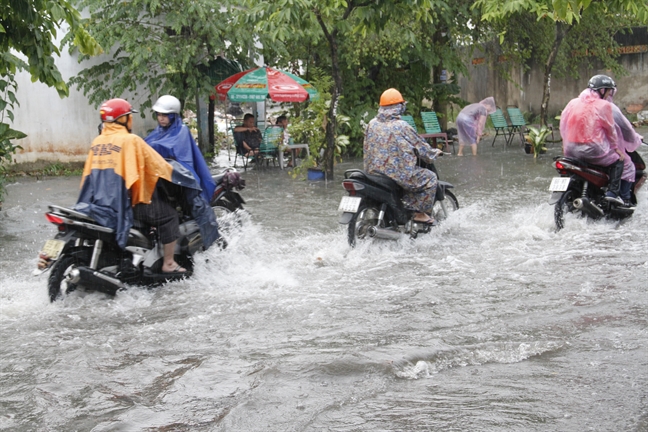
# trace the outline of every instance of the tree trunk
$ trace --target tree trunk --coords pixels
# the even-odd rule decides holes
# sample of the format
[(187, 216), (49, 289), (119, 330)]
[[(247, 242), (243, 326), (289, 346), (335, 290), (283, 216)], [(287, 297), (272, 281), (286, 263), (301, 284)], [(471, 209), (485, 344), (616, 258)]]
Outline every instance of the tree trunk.
[[(441, 80), (444, 68), (443, 64), (440, 64), (432, 68), (433, 77), (433, 83), (437, 91), (436, 95), (433, 101), (433, 110), (437, 113), (440, 126), (443, 131), (447, 130), (448, 117), (447, 112), (448, 110), (447, 95), (444, 91), (440, 97), (441, 91), (440, 86), (446, 83), (449, 78), (446, 73), (445, 81)], [(433, 36), (433, 40), (434, 46), (444, 46), (448, 44), (447, 29), (438, 29)]]
[(208, 108), (208, 126), (209, 144), (209, 148), (215, 149), (215, 137), (214, 124), (214, 120), (215, 100), (210, 97)]
[(337, 29), (329, 33), (320, 15), (318, 15), (318, 21), (323, 30), (329, 44), (332, 62), (332, 73), (334, 82), (334, 86), (325, 130), (326, 145), (323, 157), (323, 168), (328, 179), (333, 177), (334, 172), (337, 120), (336, 118), (337, 114), (338, 98), (343, 92), (342, 76), (339, 64), (337, 37)]
[(196, 95), (197, 117), (197, 124), (198, 136), (197, 143), (200, 150), (203, 155), (207, 154), (210, 150), (210, 147), (208, 133), (208, 123), (207, 119), (208, 115), (208, 106), (201, 97), (198, 91)]
[(560, 47), (566, 35), (573, 26), (557, 21), (555, 22), (555, 37), (551, 51), (545, 63), (545, 70), (543, 94), (541, 108), (541, 125), (548, 125), (548, 108), (550, 97), (551, 73)]

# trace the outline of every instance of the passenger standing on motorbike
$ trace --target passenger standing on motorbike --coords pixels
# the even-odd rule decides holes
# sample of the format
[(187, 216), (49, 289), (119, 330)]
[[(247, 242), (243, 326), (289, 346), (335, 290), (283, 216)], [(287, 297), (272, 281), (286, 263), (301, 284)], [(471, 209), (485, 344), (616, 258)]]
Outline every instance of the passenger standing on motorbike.
[(608, 167), (609, 181), (605, 199), (619, 205), (624, 205), (624, 201), (620, 196), (620, 181), (623, 172), (625, 153), (618, 145), (618, 138), (613, 113), (613, 104), (605, 99), (616, 91), (616, 85), (610, 77), (603, 75), (596, 75), (589, 80), (588, 87), (576, 98), (570, 101), (561, 114), (560, 131), (563, 141), (563, 149), (565, 156), (570, 157), (593, 164)]
[(202, 195), (209, 204), (216, 187), (208, 166), (187, 126), (183, 124), (180, 114), (181, 108), (181, 103), (176, 97), (169, 95), (162, 95), (153, 106), (159, 126), (143, 139), (163, 157), (176, 160), (186, 167), (199, 182), (202, 189)]
[(437, 185), (437, 177), (433, 171), (418, 166), (418, 157), (425, 162), (431, 163), (442, 151), (434, 149), (420, 137), (412, 127), (400, 117), (406, 111), (406, 102), (398, 90), (391, 88), (382, 93), (380, 100), (380, 106), (377, 116), (371, 120), (365, 132), (364, 145), (364, 170), (370, 174), (383, 174), (391, 178), (404, 189), (403, 200), (405, 207), (415, 211), (413, 220), (420, 223), (434, 224), (435, 220), (431, 217)]
[(167, 202), (163, 200), (157, 187), (160, 183), (160, 178), (171, 182), (173, 169), (171, 165), (139, 137), (132, 133), (132, 114), (137, 112), (126, 99), (110, 99), (101, 105), (100, 110), (103, 127), (100, 135), (94, 139), (84, 167), (81, 190), (75, 209), (91, 217), (101, 225), (115, 230), (117, 242), (122, 249), (126, 246), (130, 229), (135, 218), (144, 220), (148, 223), (157, 227), (163, 248), (164, 259), (162, 273), (181, 273), (187, 271), (174, 260), (174, 250), (179, 234), (179, 224), (177, 211)]

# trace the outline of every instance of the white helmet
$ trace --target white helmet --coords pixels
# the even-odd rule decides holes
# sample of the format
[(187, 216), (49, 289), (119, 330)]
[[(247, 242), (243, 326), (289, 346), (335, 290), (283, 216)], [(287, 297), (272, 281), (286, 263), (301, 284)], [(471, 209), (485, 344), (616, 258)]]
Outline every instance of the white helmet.
[(180, 101), (176, 97), (169, 95), (162, 95), (156, 102), (153, 106), (153, 111), (163, 114), (168, 114), (173, 113), (180, 114), (181, 105)]

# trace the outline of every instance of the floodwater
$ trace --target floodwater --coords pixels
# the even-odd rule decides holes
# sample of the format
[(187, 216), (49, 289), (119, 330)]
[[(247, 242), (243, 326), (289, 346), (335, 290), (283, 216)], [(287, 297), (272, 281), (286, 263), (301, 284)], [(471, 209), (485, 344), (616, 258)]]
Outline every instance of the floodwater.
[(339, 182), (344, 169), (361, 166), (358, 160), (338, 164), (335, 179), (326, 183), (295, 180), (277, 168), (244, 173), (248, 186), (243, 192), (250, 215), (241, 230), (231, 234), (226, 251), (210, 250), (198, 256), (194, 278), (154, 289), (132, 288), (112, 298), (96, 293), (75, 292), (59, 303), (49, 304), (45, 276), (31, 277), (39, 248), (56, 230), (43, 216), (48, 204), (73, 205), (80, 178), (22, 179), (10, 185), (0, 218), (0, 431), (648, 431), (648, 256), (648, 195), (643, 189), (635, 216), (622, 223), (585, 221), (567, 217), (565, 230), (555, 233), (552, 207), (547, 204), (555, 147), (535, 161), (516, 147), (491, 146), (487, 139), (477, 157), (446, 156), (436, 164), (443, 179), (453, 183), (461, 208), (430, 234), (412, 240), (360, 242), (354, 250), (347, 245), (345, 229), (337, 224), (337, 206), (344, 192)]

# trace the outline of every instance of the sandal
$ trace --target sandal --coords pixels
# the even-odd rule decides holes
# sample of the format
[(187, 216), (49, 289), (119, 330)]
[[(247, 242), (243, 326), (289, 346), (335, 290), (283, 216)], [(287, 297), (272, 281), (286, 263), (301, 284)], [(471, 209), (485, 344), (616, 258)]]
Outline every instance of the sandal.
[(163, 274), (182, 274), (187, 272), (187, 270), (180, 265), (178, 264), (172, 271), (168, 272), (162, 271)]
[(428, 219), (424, 220), (413, 218), (412, 221), (416, 223), (420, 223), (426, 225), (434, 226), (438, 223), (437, 222), (434, 218), (429, 217)]

